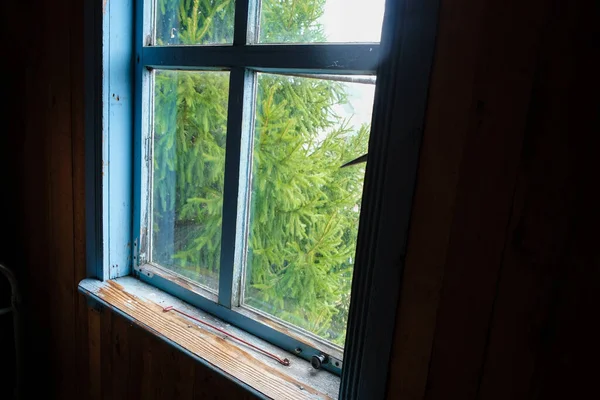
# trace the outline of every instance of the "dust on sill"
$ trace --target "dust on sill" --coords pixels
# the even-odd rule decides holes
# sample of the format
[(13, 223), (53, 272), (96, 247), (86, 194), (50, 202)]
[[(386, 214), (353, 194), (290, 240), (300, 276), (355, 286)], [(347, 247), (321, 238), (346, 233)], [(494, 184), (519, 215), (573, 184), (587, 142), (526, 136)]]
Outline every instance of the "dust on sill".
[[(207, 365), (236, 382), (240, 382), (269, 398), (280, 399), (337, 399), (341, 378), (324, 370), (314, 370), (309, 362), (268, 343), (156, 288), (130, 276), (102, 282), (94, 279), (85, 279), (79, 285), (79, 290), (84, 294), (116, 311), (167, 342), (181, 347)], [(172, 306), (232, 334), (269, 352), (290, 360), (290, 366), (284, 366), (248, 346), (176, 313), (165, 313), (162, 308)]]

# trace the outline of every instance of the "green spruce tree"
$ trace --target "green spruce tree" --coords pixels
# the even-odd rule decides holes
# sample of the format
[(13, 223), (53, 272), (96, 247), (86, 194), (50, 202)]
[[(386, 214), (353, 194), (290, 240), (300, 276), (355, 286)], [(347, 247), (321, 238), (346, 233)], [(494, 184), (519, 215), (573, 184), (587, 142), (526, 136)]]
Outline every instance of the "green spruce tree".
[[(347, 102), (344, 84), (328, 80), (260, 73), (257, 90), (251, 216), (245, 298), (246, 303), (336, 343), (344, 344), (350, 288), (364, 166), (340, 169), (341, 164), (366, 152), (369, 126), (355, 127), (338, 116), (336, 109)], [(228, 76), (226, 72), (199, 72), (159, 71), (155, 74), (153, 256), (155, 261), (211, 287), (217, 288), (220, 248), (227, 108)], [(221, 43), (232, 42), (234, 0), (159, 0), (157, 39), (160, 45)], [(260, 40), (281, 42), (324, 41), (323, 30), (318, 21), (323, 12), (324, 0), (262, 0)]]

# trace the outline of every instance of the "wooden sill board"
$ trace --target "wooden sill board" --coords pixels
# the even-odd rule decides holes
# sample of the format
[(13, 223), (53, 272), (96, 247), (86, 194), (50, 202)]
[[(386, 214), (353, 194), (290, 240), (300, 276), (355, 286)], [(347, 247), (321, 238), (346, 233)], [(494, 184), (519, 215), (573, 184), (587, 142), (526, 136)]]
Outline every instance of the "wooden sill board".
[[(336, 399), (339, 388), (339, 377), (324, 371), (314, 371), (307, 361), (285, 352), (243, 331), (225, 324), (221, 321), (149, 285), (143, 283), (132, 277), (125, 277), (114, 280), (104, 281), (85, 279), (79, 285), (79, 290), (85, 295), (105, 305), (171, 344), (182, 349), (213, 369), (246, 388), (267, 398), (280, 399)], [(290, 359), (291, 365), (286, 367), (246, 346), (198, 324), (175, 312), (163, 312), (163, 306), (173, 306), (206, 321), (271, 352)]]

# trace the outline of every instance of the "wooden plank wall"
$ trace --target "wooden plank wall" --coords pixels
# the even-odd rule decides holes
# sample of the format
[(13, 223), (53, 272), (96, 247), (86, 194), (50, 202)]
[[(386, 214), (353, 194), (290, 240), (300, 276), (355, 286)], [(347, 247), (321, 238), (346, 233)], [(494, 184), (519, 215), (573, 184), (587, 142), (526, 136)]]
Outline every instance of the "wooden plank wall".
[[(6, 80), (5, 94), (10, 100), (2, 115), (7, 123), (0, 147), (2, 200), (2, 227), (10, 236), (0, 244), (0, 261), (12, 267), (17, 274), (24, 293), (24, 344), (26, 348), (26, 399), (43, 391), (48, 398), (119, 399), (172, 399), (176, 398), (219, 399), (250, 399), (254, 397), (228, 380), (173, 349), (142, 329), (107, 311), (102, 312), (92, 309), (77, 291), (77, 283), (85, 277), (85, 246), (83, 92), (83, 0), (47, 0), (31, 4), (8, 2), (2, 4), (2, 33), (9, 50), (8, 74), (2, 77)], [(0, 398), (11, 398), (12, 375), (3, 376)], [(0, 326), (3, 340), (12, 324), (3, 322)], [(2, 358), (9, 369), (11, 360)]]
[[(599, 294), (598, 217), (595, 185), (600, 167), (595, 153), (599, 147), (597, 84), (594, 39), (598, 3), (593, 1), (441, 0), (440, 24), (411, 229), (388, 391), (390, 399), (530, 399), (599, 397), (593, 382), (599, 370), (596, 319)], [(7, 48), (3, 88), (10, 104), (3, 111), (6, 123), (0, 142), (2, 228), (8, 227), (10, 238), (0, 242), (0, 259), (15, 269), (23, 287), (28, 390), (43, 387), (49, 398), (162, 398), (249, 398), (241, 389), (117, 316), (89, 308), (75, 287), (85, 274), (83, 166), (83, 0), (45, 0), (32, 3), (3, 2), (2, 7), (2, 37)]]
[[(19, 139), (9, 133), (22, 131), (24, 122), (23, 96), (15, 95), (24, 89), (24, 75), (21, 71), (23, 65), (6, 65), (3, 61), (2, 74), (2, 94), (5, 99), (4, 106), (0, 108), (0, 115), (3, 127), (0, 132), (0, 239), (0, 265), (12, 266), (19, 262), (19, 256), (23, 250), (21, 241), (9, 240), (18, 229), (18, 220), (17, 215), (14, 211), (18, 203), (16, 196), (8, 196), (10, 192), (19, 186), (18, 176), (6, 172), (14, 170), (13, 158), (6, 155), (7, 149), (19, 144)], [(13, 326), (11, 314), (0, 315), (0, 365), (7, 365), (0, 377), (0, 399), (9, 398), (15, 377), (14, 372)], [(4, 29), (1, 36), (5, 38), (4, 51), (17, 59), (23, 56), (23, 52), (15, 35), (4, 35)], [(7, 280), (0, 273), (0, 310), (11, 305), (11, 288)], [(14, 15), (14, 7), (2, 7), (0, 14), (0, 26), (5, 27), (8, 19)], [(2, 61), (6, 60), (3, 55)]]
[(597, 322), (600, 287), (600, 261), (597, 250), (599, 219), (597, 185), (600, 165), (594, 153), (599, 147), (599, 103), (596, 96), (598, 62), (592, 55), (597, 53), (594, 41), (598, 1), (442, 1), (438, 38), (404, 280), (396, 327), (396, 337), (388, 391), (390, 399), (502, 399), (595, 398), (600, 396), (596, 385), (599, 329)]
[(249, 400), (255, 398), (251, 394), (220, 375), (214, 373), (184, 354), (160, 341), (157, 337), (145, 330), (106, 310), (88, 309), (88, 319), (89, 339), (88, 344), (90, 389), (84, 394), (84, 398), (97, 399), (233, 399)]

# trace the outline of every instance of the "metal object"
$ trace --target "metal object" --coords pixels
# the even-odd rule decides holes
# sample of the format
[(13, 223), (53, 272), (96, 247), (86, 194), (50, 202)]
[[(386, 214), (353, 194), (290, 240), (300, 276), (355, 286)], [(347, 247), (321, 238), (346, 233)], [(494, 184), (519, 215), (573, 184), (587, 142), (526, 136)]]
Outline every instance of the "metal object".
[(311, 366), (315, 369), (319, 370), (322, 366), (322, 365), (328, 362), (328, 358), (327, 355), (321, 353), (321, 354), (316, 355), (312, 356), (311, 361)]
[(244, 340), (226, 331), (206, 322), (201, 320), (171, 306), (163, 307), (163, 312), (174, 311), (188, 318), (200, 323), (228, 336), (240, 342), (269, 357), (275, 360), (281, 364), (285, 366), (289, 366), (290, 362), (288, 358), (281, 358)]
[[(188, 289), (166, 278), (160, 273), (158, 268), (154, 269), (154, 265), (144, 265), (141, 270), (150, 269), (154, 271), (154, 275), (152, 279), (143, 273), (139, 273), (139, 278), (142, 282), (150, 284), (214, 316), (223, 321), (239, 328), (280, 348), (285, 351), (294, 354), (297, 347), (303, 350), (297, 355), (309, 362), (313, 354), (323, 353), (328, 355), (337, 354), (336, 348), (317, 338), (311, 337), (314, 341), (315, 347), (309, 345), (260, 321), (260, 313), (252, 314), (241, 313), (221, 306), (209, 298)], [(331, 363), (327, 363), (321, 368), (340, 376), (341, 370)], [(289, 331), (294, 329), (292, 325), (283, 324)], [(253, 309), (245, 308), (255, 313)]]
[(16, 379), (14, 393), (16, 399), (20, 399), (21, 390), (22, 368), (22, 362), (20, 340), (20, 328), (19, 307), (21, 302), (20, 291), (19, 293), (17, 282), (15, 277), (11, 270), (1, 264), (0, 265), (0, 271), (8, 280), (11, 287), (11, 306), (8, 308), (0, 309), (0, 315), (12, 312), (13, 314), (13, 321), (14, 337), (16, 372), (15, 370)]
[(368, 153), (357, 158), (342, 165), (340, 168), (344, 168), (349, 166), (365, 162), (367, 162), (368, 154)]
[(335, 366), (337, 368), (342, 369), (343, 363), (343, 361), (339, 359), (329, 356), (328, 364)]

